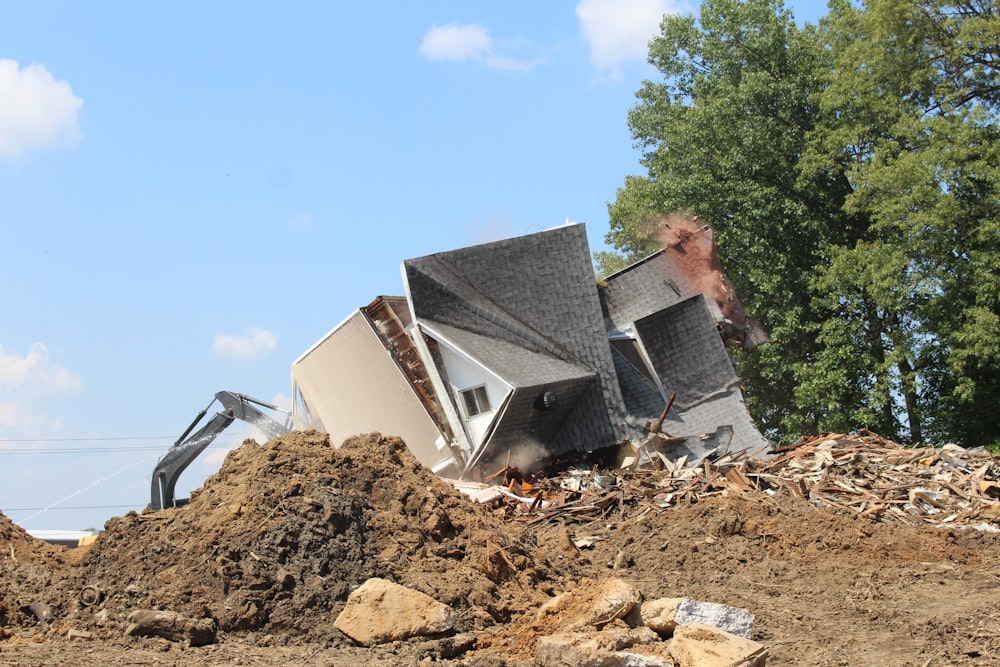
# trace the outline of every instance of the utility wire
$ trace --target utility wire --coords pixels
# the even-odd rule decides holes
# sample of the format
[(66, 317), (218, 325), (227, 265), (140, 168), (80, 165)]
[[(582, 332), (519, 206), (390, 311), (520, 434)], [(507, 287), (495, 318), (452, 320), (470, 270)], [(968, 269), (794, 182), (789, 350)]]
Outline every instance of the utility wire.
[[(164, 446), (126, 446), (123, 447), (64, 448), (28, 448), (0, 449), (0, 455), (34, 455), (57, 454), (86, 454), (109, 453), (122, 453), (152, 451), (166, 451)], [(242, 444), (242, 440), (234, 441), (217, 442), (206, 447), (212, 449)]]
[(26, 511), (38, 511), (47, 509), (48, 511), (63, 510), (82, 510), (105, 509), (119, 509), (139, 507), (142, 503), (134, 503), (125, 505), (107, 505), (85, 506), (57, 507), (41, 508), (43, 507), (15, 508), (3, 508), (4, 513)]
[(36, 438), (10, 439), (0, 438), (0, 443), (5, 443), (24, 442), (28, 443), (35, 442), (73, 442), (96, 441), (131, 440), (175, 439), (175, 436), (142, 436), (130, 437), (123, 436), (119, 437), (85, 437), (63, 438)]

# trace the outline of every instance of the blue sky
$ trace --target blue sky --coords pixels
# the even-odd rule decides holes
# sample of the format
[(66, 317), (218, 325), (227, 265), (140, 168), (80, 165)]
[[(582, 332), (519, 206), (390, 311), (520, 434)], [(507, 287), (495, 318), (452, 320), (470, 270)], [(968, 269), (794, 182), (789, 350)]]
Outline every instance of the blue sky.
[[(602, 249), (609, 202), (628, 173), (642, 173), (625, 121), (639, 83), (657, 74), (645, 62), (645, 46), (663, 13), (693, 9), (669, 0), (596, 0), (486, 3), (180, 2), (0, 2), (0, 511), (29, 529), (101, 527), (107, 518), (146, 506), (153, 464), (218, 390), (230, 390), (288, 405), (291, 362), (353, 310), (380, 294), (401, 294), (400, 264), (404, 259), (546, 229), (568, 219), (586, 223), (592, 250)], [(225, 451), (250, 432), (233, 427), (187, 471), (177, 490), (183, 498), (217, 468)], [(825, 14), (824, 2), (791, 2), (800, 23)]]

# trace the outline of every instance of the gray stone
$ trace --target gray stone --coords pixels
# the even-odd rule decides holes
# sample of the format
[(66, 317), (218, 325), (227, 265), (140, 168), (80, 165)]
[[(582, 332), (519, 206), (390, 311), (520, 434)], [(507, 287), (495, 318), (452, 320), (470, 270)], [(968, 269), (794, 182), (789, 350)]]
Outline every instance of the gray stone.
[(702, 623), (720, 629), (737, 636), (749, 639), (752, 631), (753, 616), (748, 610), (709, 602), (703, 602), (686, 598), (677, 607), (675, 617), (676, 625), (688, 625), (694, 623)]
[(748, 610), (709, 602), (703, 602), (689, 598), (660, 598), (644, 602), (625, 620), (634, 626), (643, 625), (650, 628), (664, 636), (669, 637), (678, 625), (683, 625), (699, 622), (716, 627), (741, 637), (750, 638), (752, 629), (753, 616)]

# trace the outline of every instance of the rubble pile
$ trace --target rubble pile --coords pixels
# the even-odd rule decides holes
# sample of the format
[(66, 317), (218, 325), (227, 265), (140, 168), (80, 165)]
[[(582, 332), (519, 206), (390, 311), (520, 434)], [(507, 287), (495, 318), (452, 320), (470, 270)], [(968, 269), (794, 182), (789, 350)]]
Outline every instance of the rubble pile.
[(907, 448), (863, 429), (858, 435), (826, 434), (801, 439), (781, 452), (773, 460), (749, 462), (745, 472), (756, 488), (769, 490), (788, 489), (822, 506), (846, 510), (881, 521), (944, 526), (972, 526), (995, 531), (1000, 523), (1000, 460), (985, 450), (968, 450), (951, 444), (940, 447)]
[(499, 650), (500, 654), (520, 658), (543, 667), (562, 667), (566, 665), (618, 666), (643, 665), (650, 667), (726, 667), (733, 665), (764, 667), (768, 653), (767, 647), (750, 639), (753, 617), (749, 611), (686, 598), (647, 598), (638, 587), (620, 578), (607, 577), (600, 580), (584, 579), (575, 582), (571, 589), (554, 597), (516, 623), (500, 632), (485, 632), (478, 643), (484, 652)]
[(210, 617), (222, 631), (279, 631), (285, 636), (325, 640), (337, 634), (327, 616), (345, 602), (351, 590), (375, 576), (414, 588), (455, 609), (457, 629), (476, 629), (509, 618), (517, 609), (544, 595), (545, 559), (529, 556), (532, 548), (418, 464), (400, 440), (375, 434), (348, 439), (340, 450), (332, 447), (323, 433), (290, 433), (259, 446), (251, 440), (229, 454), (221, 469), (180, 508), (113, 518), (83, 561), (77, 586), (99, 589), (104, 619), (116, 626), (133, 609), (168, 609), (192, 618)]
[(984, 450), (967, 450), (957, 446), (908, 448), (864, 430), (856, 434), (824, 434), (803, 438), (768, 458), (751, 457), (744, 451), (690, 460), (686, 455), (673, 460), (652, 450), (625, 457), (625, 466), (613, 469), (571, 469), (551, 478), (526, 480), (513, 468), (498, 471), (506, 493), (478, 494), (489, 502), (495, 514), (531, 524), (556, 521), (580, 522), (611, 516), (626, 519), (727, 493), (752, 491), (806, 498), (818, 506), (847, 511), (875, 521), (1000, 530), (1000, 460)]

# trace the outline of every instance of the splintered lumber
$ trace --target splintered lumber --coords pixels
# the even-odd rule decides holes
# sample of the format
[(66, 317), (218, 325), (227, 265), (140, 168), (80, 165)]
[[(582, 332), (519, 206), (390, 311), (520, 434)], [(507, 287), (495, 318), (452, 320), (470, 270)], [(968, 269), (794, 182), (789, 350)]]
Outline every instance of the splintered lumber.
[[(512, 487), (532, 499), (527, 505), (508, 495), (494, 499), (493, 513), (506, 518), (526, 520), (530, 525), (545, 522), (584, 523), (611, 517), (626, 519), (724, 493), (792, 494), (836, 511), (849, 512), (872, 521), (971, 527), (1000, 531), (1000, 459), (981, 449), (964, 449), (955, 445), (906, 447), (864, 429), (854, 434), (823, 433), (804, 437), (766, 457), (737, 451), (688, 462), (686, 455), (673, 460), (659, 451), (641, 464), (628, 459), (628, 465), (612, 470), (570, 468), (555, 476)], [(505, 465), (500, 473), (506, 479), (512, 470)]]

